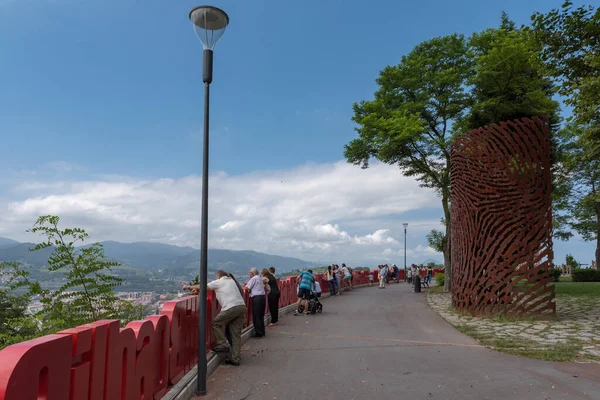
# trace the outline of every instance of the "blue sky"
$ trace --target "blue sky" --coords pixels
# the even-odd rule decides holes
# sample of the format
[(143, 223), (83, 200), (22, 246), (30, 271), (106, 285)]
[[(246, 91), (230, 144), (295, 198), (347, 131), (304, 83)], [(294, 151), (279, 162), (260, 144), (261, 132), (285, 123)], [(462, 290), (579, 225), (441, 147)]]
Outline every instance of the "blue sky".
[[(109, 204), (89, 193), (108, 184), (137, 187), (165, 184), (165, 179), (182, 190), (185, 179), (201, 174), (202, 93), (201, 68), (202, 48), (188, 21), (188, 11), (199, 3), (183, 1), (0, 0), (0, 47), (3, 61), (0, 67), (0, 128), (2, 135), (0, 166), (6, 173), (0, 180), (0, 206), (22, 216), (6, 221), (0, 235), (17, 238), (24, 219), (45, 208), (63, 213), (75, 223), (91, 223), (86, 227), (99, 238), (167, 240), (159, 228), (147, 238), (140, 227), (119, 233), (106, 222), (109, 210), (121, 212), (120, 223), (137, 224), (135, 214), (122, 198)], [(502, 9), (519, 24), (528, 22), (531, 13), (560, 6), (563, 0), (505, 1), (499, 2), (426, 0), (421, 2), (332, 0), (312, 1), (215, 1), (211, 3), (228, 11), (231, 23), (215, 50), (215, 67), (211, 106), (211, 170), (232, 182), (276, 180), (285, 175), (300, 179), (299, 170), (336, 180), (338, 175), (327, 175), (333, 170), (346, 174), (346, 166), (333, 167), (343, 158), (343, 145), (354, 137), (351, 103), (372, 97), (378, 72), (388, 64), (394, 64), (416, 44), (431, 37), (457, 32), (467, 34), (498, 25)], [(376, 213), (354, 219), (344, 215), (308, 215), (310, 226), (338, 226), (338, 231), (360, 239), (381, 229), (400, 242), (403, 233), (397, 227), (400, 220), (438, 221), (442, 213), (432, 199), (414, 206)], [(311, 258), (344, 255), (343, 245), (311, 253), (303, 241), (301, 247), (272, 245), (260, 248)], [(594, 247), (575, 239), (570, 244), (556, 244), (557, 259), (568, 250), (589, 262)], [(220, 245), (233, 248), (254, 245), (240, 237), (223, 237)], [(164, 225), (172, 243), (195, 244), (191, 238), (180, 242), (177, 224)], [(251, 183), (241, 195), (234, 187), (225, 197), (246, 197), (257, 189)], [(70, 214), (69, 204), (78, 204), (88, 195), (82, 214)], [(413, 246), (423, 245), (427, 226), (413, 235)], [(228, 221), (225, 208), (221, 220), (213, 220), (215, 231)], [(425, 195), (416, 186), (398, 178), (398, 183)], [(383, 240), (382, 247), (395, 251), (399, 244)], [(200, 206), (185, 217), (194, 222)], [(165, 213), (164, 220), (176, 220), (179, 216)], [(275, 197), (285, 204), (290, 201), (286, 196)], [(297, 201), (306, 192), (293, 192)], [(415, 257), (427, 258), (428, 254), (415, 252)], [(170, 199), (159, 205), (168, 209)], [(330, 192), (332, 202), (340, 195)], [(349, 174), (363, 173), (358, 167)], [(229, 207), (246, 207), (248, 202)], [(59, 198), (61, 207), (51, 202)]]

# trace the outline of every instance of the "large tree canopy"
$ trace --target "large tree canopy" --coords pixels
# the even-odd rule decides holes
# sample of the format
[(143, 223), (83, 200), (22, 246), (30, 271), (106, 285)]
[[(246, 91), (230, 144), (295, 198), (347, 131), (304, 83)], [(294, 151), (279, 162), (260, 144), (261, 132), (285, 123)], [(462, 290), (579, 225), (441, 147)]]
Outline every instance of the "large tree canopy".
[(547, 116), (554, 127), (559, 123), (558, 112), (559, 104), (551, 98), (553, 94), (553, 86), (548, 77), (543, 74), (542, 64), (538, 58), (539, 47), (531, 31), (520, 29), (516, 31), (511, 23), (506, 28), (485, 30), (472, 36), (469, 41), (474, 60), (475, 72), (469, 80), (473, 90), (474, 101), (468, 121), (468, 129), (474, 129), (488, 124), (526, 117)]
[[(449, 146), (454, 135), (458, 133), (454, 127), (459, 125), (472, 101), (465, 87), (472, 67), (465, 38), (461, 35), (455, 34), (426, 41), (418, 45), (395, 66), (388, 66), (381, 73), (377, 81), (380, 86), (373, 101), (363, 101), (354, 105), (354, 120), (358, 125), (359, 138), (352, 140), (345, 148), (345, 155), (348, 161), (366, 168), (372, 156), (387, 164), (397, 164), (405, 176), (413, 176), (425, 187), (432, 188), (441, 196), (445, 220), (449, 221), (450, 207)], [(445, 240), (444, 254), (447, 277), (451, 274), (449, 241)], [(445, 237), (449, 237), (450, 226), (447, 222)], [(450, 290), (451, 279), (446, 279), (446, 289)]]
[(561, 134), (564, 143), (561, 155), (561, 163), (567, 170), (571, 190), (563, 196), (561, 204), (569, 223), (585, 240), (596, 240), (596, 262), (600, 264), (600, 9), (595, 9), (591, 6), (581, 6), (574, 9), (571, 1), (566, 1), (560, 9), (554, 9), (545, 14), (537, 13), (532, 16), (533, 30), (542, 48), (541, 58), (550, 74), (554, 77), (558, 87), (558, 93), (562, 95), (564, 102), (572, 107), (573, 116)]
[[(544, 115), (555, 121), (558, 104), (552, 100), (551, 84), (543, 75), (537, 54), (538, 50), (530, 32), (515, 29), (514, 24), (504, 15), (500, 29), (490, 29), (474, 35), (467, 41), (462, 35), (456, 34), (435, 38), (419, 44), (396, 65), (384, 68), (376, 82), (381, 86), (371, 101), (362, 101), (354, 105), (354, 119), (359, 137), (345, 146), (345, 156), (349, 162), (367, 168), (372, 157), (385, 163), (398, 165), (404, 175), (414, 177), (425, 187), (434, 189), (441, 197), (446, 230), (444, 234), (433, 230), (428, 237), (431, 245), (443, 249), (447, 277), (451, 275), (450, 244), (450, 146), (455, 136), (481, 126), (514, 118)], [(451, 290), (451, 279), (445, 279), (445, 290)]]

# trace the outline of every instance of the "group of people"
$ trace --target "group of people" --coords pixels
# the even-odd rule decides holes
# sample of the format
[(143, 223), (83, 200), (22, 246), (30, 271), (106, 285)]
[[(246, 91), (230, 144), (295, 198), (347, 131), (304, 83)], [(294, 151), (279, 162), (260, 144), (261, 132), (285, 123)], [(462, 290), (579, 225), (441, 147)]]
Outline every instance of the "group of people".
[[(390, 267), (386, 264), (378, 266), (378, 270), (379, 288), (381, 289), (385, 289), (385, 286), (391, 279), (397, 283), (399, 282), (399, 269), (395, 264)], [(374, 280), (373, 271), (369, 271), (369, 286), (372, 286)]]
[[(264, 269), (259, 273), (258, 268), (251, 268), (249, 272), (249, 280), (243, 287), (233, 275), (222, 270), (217, 271), (216, 280), (207, 284), (207, 289), (214, 292), (221, 307), (220, 311), (210, 324), (217, 344), (212, 350), (218, 353), (230, 353), (225, 362), (232, 365), (240, 365), (242, 332), (245, 316), (247, 311), (242, 290), (247, 289), (252, 300), (252, 312), (255, 337), (259, 338), (264, 337), (266, 333), (264, 320), (267, 302), (270, 310), (271, 321), (267, 326), (275, 326), (278, 322), (280, 292), (275, 275), (275, 268)], [(353, 290), (353, 284), (352, 269), (344, 264), (340, 267), (336, 263), (327, 267), (324, 276), (328, 283), (331, 296), (340, 295), (344, 289)], [(309, 315), (308, 302), (313, 291), (319, 297), (321, 293), (320, 284), (315, 278), (312, 270), (302, 271), (298, 278), (297, 304), (293, 315), (300, 315), (302, 307)], [(399, 269), (394, 265), (390, 266), (386, 265), (378, 265), (379, 288), (385, 288), (385, 284), (392, 280), (398, 283), (399, 279)], [(414, 279), (419, 273), (417, 266), (413, 264), (407, 274), (407, 281), (414, 286)], [(199, 294), (199, 285), (182, 285), (182, 290), (189, 290), (193, 294)], [(427, 282), (430, 282), (433, 274), (432, 268), (427, 268)], [(369, 271), (369, 286), (374, 282), (374, 273)]]
[(328, 283), (328, 287), (331, 295), (333, 296), (337, 295), (341, 295), (344, 289), (351, 290), (353, 289), (353, 279), (352, 270), (349, 266), (348, 268), (344, 262), (340, 268), (337, 264), (329, 265), (324, 273), (324, 276)]
[[(211, 328), (217, 343), (213, 350), (218, 353), (230, 353), (230, 356), (226, 358), (225, 363), (238, 366), (240, 364), (242, 332), (244, 320), (247, 310), (243, 295), (243, 289), (247, 289), (252, 300), (252, 312), (255, 337), (260, 338), (266, 335), (264, 320), (266, 305), (268, 301), (271, 318), (270, 326), (275, 326), (278, 321), (278, 316), (280, 292), (275, 275), (275, 268), (271, 267), (260, 272), (255, 268), (251, 268), (249, 272), (249, 281), (243, 286), (239, 284), (233, 275), (222, 270), (218, 271), (215, 280), (207, 284), (207, 289), (214, 292), (221, 307), (220, 311), (211, 323)], [(198, 294), (200, 285), (182, 285), (182, 290), (189, 290), (193, 294)]]
[[(420, 271), (423, 269), (412, 263), (411, 268), (410, 267), (407, 271), (407, 282), (413, 286), (414, 288), (415, 279), (413, 279), (417, 276), (421, 277)], [(433, 276), (433, 268), (431, 267), (427, 267), (426, 270), (427, 271), (426, 276), (423, 281), (424, 282), (428, 285), (430, 284)]]

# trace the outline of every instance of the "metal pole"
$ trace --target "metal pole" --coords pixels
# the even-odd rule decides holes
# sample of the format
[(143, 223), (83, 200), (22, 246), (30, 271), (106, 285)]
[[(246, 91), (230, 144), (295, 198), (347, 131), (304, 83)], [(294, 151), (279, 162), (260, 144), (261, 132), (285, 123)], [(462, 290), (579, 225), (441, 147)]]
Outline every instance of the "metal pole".
[(404, 268), (405, 272), (404, 277), (405, 275), (405, 281), (407, 281), (407, 265), (406, 261), (407, 243), (407, 229), (405, 226), (404, 230), (405, 236), (405, 241), (404, 246), (405, 244), (404, 253)]
[(206, 387), (207, 368), (206, 351), (206, 330), (207, 308), (207, 262), (208, 240), (208, 192), (209, 170), (209, 115), (210, 83), (212, 80), (212, 51), (204, 50), (204, 67), (203, 78), (205, 85), (204, 126), (203, 160), (202, 183), (201, 247), (199, 283), (200, 288), (199, 293), (198, 307), (199, 311), (199, 319), (198, 326), (199, 330), (198, 339), (198, 362), (197, 395), (205, 396), (207, 392)]

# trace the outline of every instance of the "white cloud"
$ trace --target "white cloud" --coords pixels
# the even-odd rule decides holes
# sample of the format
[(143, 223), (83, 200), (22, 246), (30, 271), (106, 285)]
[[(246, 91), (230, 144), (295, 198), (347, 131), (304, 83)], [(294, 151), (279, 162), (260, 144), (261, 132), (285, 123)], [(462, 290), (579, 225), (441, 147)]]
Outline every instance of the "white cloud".
[[(434, 227), (439, 227), (439, 212), (425, 218), (415, 218), (410, 215), (423, 208), (439, 208), (440, 201), (432, 191), (420, 188), (413, 179), (402, 176), (396, 167), (375, 163), (367, 171), (343, 162), (329, 164), (307, 164), (288, 170), (255, 172), (234, 176), (219, 172), (210, 177), (209, 226), (209, 247), (245, 249), (295, 256), (306, 259), (357, 262), (366, 262), (376, 257), (398, 258), (403, 246), (403, 231), (400, 224), (392, 219), (402, 215), (410, 224), (411, 239), (411, 244), (424, 243), (424, 233)], [(39, 182), (34, 175), (11, 188), (12, 199), (0, 204), (0, 235), (22, 240), (36, 240), (24, 232), (40, 214), (60, 215), (65, 225), (82, 227), (88, 231), (94, 240), (140, 241), (147, 240), (199, 247), (201, 178), (195, 175), (176, 179), (141, 180), (128, 177), (103, 177), (86, 181)], [(407, 254), (432, 256), (425, 246), (419, 245)]]

